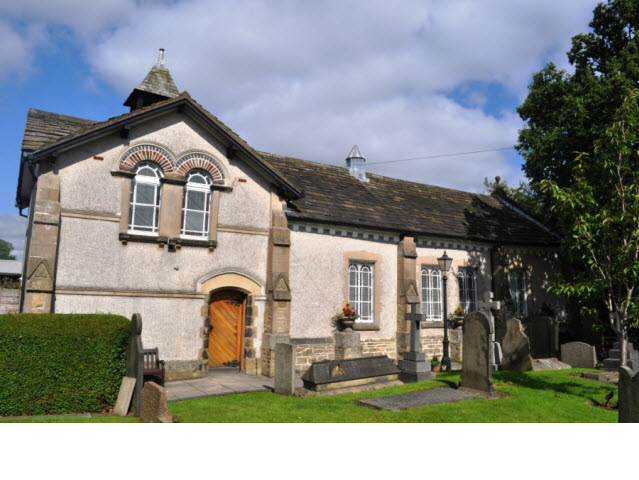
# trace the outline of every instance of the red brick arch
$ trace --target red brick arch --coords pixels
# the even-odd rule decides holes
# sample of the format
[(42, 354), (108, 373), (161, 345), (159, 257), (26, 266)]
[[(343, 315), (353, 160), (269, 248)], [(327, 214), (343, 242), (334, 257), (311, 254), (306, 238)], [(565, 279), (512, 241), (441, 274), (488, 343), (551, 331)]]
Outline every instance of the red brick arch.
[(179, 159), (176, 165), (176, 172), (182, 175), (185, 175), (190, 171), (194, 169), (201, 169), (206, 171), (211, 175), (214, 184), (226, 184), (226, 177), (222, 168), (214, 158), (206, 154), (196, 152), (185, 155)]
[(131, 168), (135, 167), (139, 162), (150, 161), (157, 163), (165, 173), (173, 172), (176, 169), (169, 153), (162, 148), (155, 145), (144, 144), (132, 147), (125, 153), (120, 161), (120, 165), (125, 165)]

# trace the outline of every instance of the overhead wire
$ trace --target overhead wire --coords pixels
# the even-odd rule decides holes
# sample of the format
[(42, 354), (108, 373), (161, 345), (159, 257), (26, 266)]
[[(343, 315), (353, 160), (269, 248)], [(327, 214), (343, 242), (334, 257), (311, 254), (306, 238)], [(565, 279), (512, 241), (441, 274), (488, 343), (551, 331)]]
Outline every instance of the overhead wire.
[(494, 149), (481, 150), (466, 152), (462, 152), (446, 154), (441, 154), (428, 156), (424, 156), (408, 158), (391, 160), (375, 162), (366, 162), (367, 167), (371, 165), (376, 165), (393, 163), (409, 161), (448, 157), (467, 155), (473, 154), (493, 152), (508, 150), (516, 148), (513, 146)]

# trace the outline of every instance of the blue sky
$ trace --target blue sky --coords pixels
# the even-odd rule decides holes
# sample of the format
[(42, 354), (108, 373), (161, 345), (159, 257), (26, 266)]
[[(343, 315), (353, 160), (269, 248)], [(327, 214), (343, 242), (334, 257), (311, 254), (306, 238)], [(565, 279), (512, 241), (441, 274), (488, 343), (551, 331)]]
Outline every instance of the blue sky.
[(394, 2), (357, 1), (273, 2), (219, 0), (215, 2), (200, 0), (176, 1), (116, 0), (92, 3), (81, 0), (24, 0), (12, 3), (0, 1), (0, 117), (2, 130), (0, 156), (4, 173), (0, 178), (0, 237), (12, 242), (20, 258), (25, 224), (14, 205), (21, 142), (27, 110), (33, 108), (97, 120), (125, 113), (122, 103), (156, 61), (158, 48), (166, 48), (166, 62), (180, 91), (185, 90), (257, 149), (341, 166), (353, 144), (358, 144), (374, 173), (471, 191), (483, 191), (483, 178), (498, 175), (515, 185), (523, 178), (517, 153), (506, 150), (478, 154), (394, 163), (389, 160), (504, 148), (515, 144), (521, 123), (514, 109), (524, 100), (531, 76), (550, 60), (567, 69), (566, 53), (572, 36), (587, 29), (596, 1), (580, 0), (511, 2), (507, 0)]

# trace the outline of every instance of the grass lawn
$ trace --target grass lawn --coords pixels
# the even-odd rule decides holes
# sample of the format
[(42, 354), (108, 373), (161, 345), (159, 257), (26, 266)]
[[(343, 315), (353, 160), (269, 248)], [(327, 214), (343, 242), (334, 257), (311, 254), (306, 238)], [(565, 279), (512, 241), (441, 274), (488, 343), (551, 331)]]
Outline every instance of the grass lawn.
[(503, 397), (496, 399), (474, 399), (455, 403), (421, 407), (398, 412), (382, 411), (356, 406), (357, 402), (362, 399), (393, 395), (440, 387), (447, 387), (460, 381), (460, 372), (445, 372), (437, 374), (437, 380), (406, 385), (370, 392), (332, 396), (303, 398), (278, 396), (270, 393), (255, 393), (195, 399), (169, 403), (170, 411), (182, 422), (304, 422), (309, 423), (332, 422), (518, 422), (617, 422), (618, 412), (593, 405), (605, 403), (604, 396), (611, 391), (616, 392), (611, 403), (617, 402), (617, 387), (574, 376), (575, 373), (590, 371), (582, 369), (557, 371), (523, 372), (494, 372), (493, 379), (496, 389)]
[[(460, 381), (460, 372), (444, 372), (437, 374), (437, 380), (406, 385), (370, 392), (320, 397), (284, 397), (269, 393), (251, 393), (195, 399), (169, 403), (169, 409), (180, 422), (281, 422), (286, 423), (357, 422), (450, 422), (582, 422), (617, 422), (618, 416), (617, 411), (594, 406), (603, 403), (607, 392), (614, 391), (613, 404), (617, 402), (617, 387), (578, 377), (573, 374), (592, 370), (574, 369), (570, 370), (530, 372), (494, 372), (493, 380), (500, 399), (474, 399), (455, 403), (421, 407), (397, 412), (375, 410), (357, 406), (357, 402), (362, 399), (393, 395), (441, 387), (448, 387)], [(89, 417), (35, 417), (7, 420), (3, 422), (40, 423), (124, 423), (139, 422), (139, 418), (110, 416)]]

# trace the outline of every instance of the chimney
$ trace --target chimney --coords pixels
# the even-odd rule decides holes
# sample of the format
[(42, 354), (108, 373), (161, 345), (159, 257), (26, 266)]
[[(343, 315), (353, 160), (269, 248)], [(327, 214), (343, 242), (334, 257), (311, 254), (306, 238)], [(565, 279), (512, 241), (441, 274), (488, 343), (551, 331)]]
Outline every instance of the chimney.
[(346, 159), (346, 164), (349, 169), (349, 173), (353, 176), (359, 180), (364, 183), (368, 183), (369, 179), (366, 178), (365, 169), (365, 159), (362, 154), (361, 154), (357, 145), (354, 145)]

